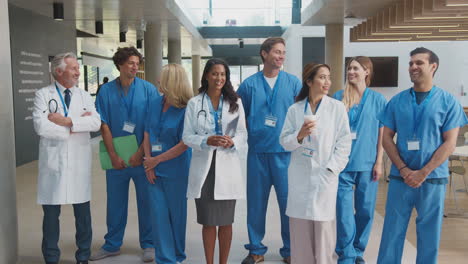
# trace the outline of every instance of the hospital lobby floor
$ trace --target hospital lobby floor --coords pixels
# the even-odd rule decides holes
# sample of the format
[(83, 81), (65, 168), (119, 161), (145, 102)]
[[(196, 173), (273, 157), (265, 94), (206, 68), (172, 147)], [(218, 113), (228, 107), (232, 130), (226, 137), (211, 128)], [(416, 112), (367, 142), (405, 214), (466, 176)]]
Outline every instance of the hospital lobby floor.
[[(42, 223), (42, 209), (36, 202), (37, 160), (30, 163), (17, 167), (17, 192), (19, 243), (19, 264), (35, 264), (44, 263), (41, 255)], [(101, 170), (98, 158), (98, 148), (97, 139), (93, 139), (93, 159), (92, 186), (93, 190), (91, 204), (93, 227), (93, 237), (92, 250), (96, 252), (103, 243), (103, 238), (106, 232), (106, 198), (105, 173)], [(442, 236), (439, 263), (445, 263), (458, 264), (465, 263), (468, 258), (468, 219), (445, 218)], [(102, 264), (133, 264), (142, 263), (138, 239), (137, 212), (133, 183), (130, 187), (128, 221), (121, 255), (89, 263)], [(281, 246), (279, 214), (274, 192), (271, 192), (268, 210), (266, 232), (264, 243), (269, 249), (265, 257), (265, 264), (278, 264), (283, 263), (278, 251)], [(201, 226), (196, 223), (195, 205), (193, 200), (188, 200), (188, 209), (186, 247), (187, 260), (182, 263), (193, 264), (205, 264), (201, 232)], [(239, 264), (248, 253), (243, 246), (248, 240), (246, 225), (246, 200), (239, 200), (236, 205), (235, 222), (233, 226), (233, 238), (229, 260), (229, 264)], [(72, 206), (62, 206), (60, 244), (62, 264), (74, 264), (75, 240), (75, 230)], [(383, 225), (383, 218), (386, 195), (387, 184), (383, 179), (380, 183), (375, 220), (365, 258), (370, 264), (376, 263), (381, 232)], [(410, 264), (415, 262), (416, 250), (414, 215), (408, 230), (402, 263)], [(468, 198), (462, 198), (461, 202), (468, 206)], [(216, 254), (215, 263), (218, 259)]]

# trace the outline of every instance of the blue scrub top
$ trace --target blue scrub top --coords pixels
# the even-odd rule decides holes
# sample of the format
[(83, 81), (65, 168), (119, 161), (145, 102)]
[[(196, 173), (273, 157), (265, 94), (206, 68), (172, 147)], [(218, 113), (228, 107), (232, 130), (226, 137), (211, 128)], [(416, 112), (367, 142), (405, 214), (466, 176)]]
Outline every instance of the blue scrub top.
[[(351, 129), (357, 133), (357, 139), (352, 141), (352, 146), (351, 153), (349, 157), (349, 162), (344, 170), (345, 172), (358, 171), (371, 171), (376, 161), (377, 155), (377, 148), (379, 132), (379, 128), (383, 126), (378, 119), (378, 114), (384, 110), (387, 102), (383, 95), (368, 88), (365, 89), (366, 97), (364, 105), (360, 104), (353, 107), (351, 109), (348, 113)], [(351, 115), (355, 115), (359, 111), (359, 107), (362, 107), (361, 113), (359, 119), (354, 124), (351, 124)], [(341, 101), (343, 97), (344, 90), (340, 90), (332, 96), (334, 98)], [(353, 125), (356, 127), (351, 127)]]
[[(280, 70), (277, 80), (273, 89), (268, 85), (261, 70), (243, 81), (237, 92), (241, 98), (244, 107), (247, 123), (249, 151), (269, 153), (282, 152), (286, 152), (279, 142), (280, 135), (288, 109), (295, 101), (295, 98), (299, 93), (302, 87), (301, 81), (295, 76)], [(276, 128), (265, 126), (265, 118), (270, 114), (277, 118)], [(271, 106), (272, 113), (270, 113), (267, 100), (277, 89), (275, 99)]]
[(128, 121), (136, 125), (133, 134), (135, 134), (139, 146), (143, 140), (145, 124), (150, 100), (155, 97), (160, 97), (154, 85), (146, 81), (136, 77), (130, 87), (126, 96), (123, 95), (121, 86), (116, 79), (103, 85), (96, 99), (96, 108), (100, 115), (102, 122), (108, 125), (113, 137), (118, 137), (131, 135), (132, 134), (123, 130), (124, 123)]
[[(179, 143), (182, 139), (184, 123), (184, 119), (186, 108), (178, 108), (170, 106), (166, 112), (162, 112), (164, 97), (161, 96), (152, 100), (146, 124), (145, 132), (149, 133), (151, 145), (156, 144), (162, 145), (162, 152), (153, 152), (151, 153), (153, 157), (167, 151)], [(173, 159), (160, 163), (155, 169), (155, 173), (157, 177), (161, 177), (173, 179), (188, 179), (189, 170), (191, 155), (191, 150), (190, 148), (177, 157)]]
[[(449, 93), (439, 88), (434, 86), (430, 97), (428, 102), (423, 101), (418, 107), (425, 106), (420, 118), (416, 121), (413, 112), (413, 97), (411, 93), (412, 88), (401, 92), (392, 98), (384, 110), (379, 116), (379, 120), (387, 127), (397, 133), (397, 147), (401, 158), (410, 169), (415, 170), (420, 170), (429, 162), (435, 152), (443, 143), (443, 133), (452, 129), (466, 125), (468, 120), (460, 103)], [(427, 176), (428, 179), (435, 178), (444, 178), (448, 177), (448, 162), (447, 160)], [(408, 150), (407, 141), (413, 139), (414, 124), (416, 127), (416, 136), (420, 142), (420, 150)], [(401, 177), (397, 168), (392, 164), (390, 175)]]

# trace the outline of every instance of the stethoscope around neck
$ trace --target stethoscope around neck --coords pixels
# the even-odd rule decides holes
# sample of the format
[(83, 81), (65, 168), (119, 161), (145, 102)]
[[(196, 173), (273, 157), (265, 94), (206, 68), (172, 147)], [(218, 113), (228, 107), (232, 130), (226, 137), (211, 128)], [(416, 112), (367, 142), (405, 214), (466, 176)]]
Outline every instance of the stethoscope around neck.
[(197, 116), (197, 129), (195, 133), (198, 134), (198, 131), (200, 131), (200, 122), (198, 122), (200, 115), (202, 115), (204, 116), (203, 131), (205, 135), (208, 134), (208, 133), (205, 128), (206, 128), (207, 112), (208, 111), (204, 110), (204, 100), (206, 95), (206, 91), (204, 92), (203, 92), (201, 104), (201, 109), (198, 111)]
[[(206, 95), (206, 91), (204, 92), (203, 93), (201, 103), (201, 108), (197, 113), (197, 129), (195, 133), (198, 134), (198, 131), (202, 131), (200, 129), (200, 122), (198, 122), (200, 115), (203, 115), (204, 119), (203, 126), (203, 132), (206, 136), (208, 133), (208, 132), (206, 129), (207, 112), (204, 108), (204, 103)], [(222, 105), (218, 107), (222, 107)], [(222, 101), (222, 96), (221, 99)]]
[[(57, 113), (58, 111), (58, 103), (56, 99), (52, 97), (48, 102), (48, 108), (42, 111), (45, 113), (48, 111), (50, 112), (48, 113)], [(60, 92), (57, 87), (57, 89), (54, 89), (54, 91), (50, 91), (51, 98), (53, 95), (55, 92), (60, 93)], [(81, 98), (82, 104), (84, 106), (84, 103), (83, 94), (79, 93), (81, 94)], [(88, 108), (84, 107), (83, 108), (83, 111), (87, 111), (87, 109)], [(66, 110), (69, 111), (69, 110), (70, 109)]]

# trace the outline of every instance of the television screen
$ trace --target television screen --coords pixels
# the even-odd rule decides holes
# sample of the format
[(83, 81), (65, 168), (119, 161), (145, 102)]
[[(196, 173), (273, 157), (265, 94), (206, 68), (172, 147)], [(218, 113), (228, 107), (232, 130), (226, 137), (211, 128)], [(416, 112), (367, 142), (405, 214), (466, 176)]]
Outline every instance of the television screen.
[[(374, 73), (373, 78), (371, 82), (370, 87), (398, 87), (398, 57), (369, 57), (373, 64), (374, 69)], [(353, 57), (345, 57), (345, 65), (348, 65), (349, 60)], [(345, 81), (346, 79), (346, 67), (345, 69)]]

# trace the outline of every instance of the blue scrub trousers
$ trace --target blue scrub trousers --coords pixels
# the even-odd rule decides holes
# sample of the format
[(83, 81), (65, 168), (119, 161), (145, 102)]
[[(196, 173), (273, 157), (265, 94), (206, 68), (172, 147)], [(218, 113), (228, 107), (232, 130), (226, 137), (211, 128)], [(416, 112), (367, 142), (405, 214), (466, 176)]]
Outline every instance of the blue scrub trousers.
[(146, 175), (142, 166), (137, 167), (120, 170), (106, 170), (107, 199), (107, 215), (106, 220), (108, 231), (105, 237), (105, 243), (102, 248), (107, 251), (111, 252), (115, 252), (119, 250), (122, 244), (127, 221), (128, 209), (128, 203), (129, 183), (131, 178), (134, 183), (136, 192), (138, 215), (139, 232), (140, 246), (142, 249), (147, 248), (153, 248), (149, 206)]
[[(43, 219), (42, 232), (43, 230), (42, 251), (45, 262), (59, 262), (60, 256), (60, 250), (58, 246), (60, 230), (60, 223), (59, 218), (61, 211), (61, 205), (42, 205), (44, 214)], [(78, 204), (73, 204), (73, 207), (75, 219), (76, 234), (75, 236), (78, 249), (75, 254), (76, 261), (86, 261), (89, 259), (91, 251), (92, 229), (90, 207), (90, 201)]]
[(153, 241), (157, 246), (155, 249), (155, 259), (157, 264), (175, 264), (186, 259), (185, 247), (187, 212), (187, 200), (186, 196), (187, 190), (187, 179), (170, 179), (158, 177), (153, 185), (147, 182), (148, 188), (151, 211), (151, 215), (153, 235)]
[(391, 179), (388, 190), (384, 224), (377, 264), (400, 264), (402, 256), (403, 248), (408, 224), (413, 208), (417, 211), (416, 225), (417, 233), (417, 253), (416, 264), (436, 264), (437, 260), (441, 230), (443, 218), (444, 203), (446, 188), (446, 184), (433, 184), (425, 182), (418, 188), (413, 188), (407, 185), (402, 180)]
[(288, 168), (291, 156), (289, 152), (277, 153), (257, 153), (249, 151), (247, 165), (247, 205), (248, 209), (247, 214), (247, 224), (250, 243), (244, 246), (251, 254), (260, 255), (265, 255), (268, 248), (262, 243), (265, 233), (265, 226), (269, 195), (271, 190), (271, 186), (274, 186), (279, 206), (281, 223), (281, 234), (283, 246), (280, 250), (280, 255), (285, 258), (290, 256), (290, 244), (289, 219), (285, 213), (287, 204), (288, 188)]
[(337, 197), (337, 239), (336, 252), (339, 257), (338, 263), (343, 264), (354, 264), (357, 256), (362, 257), (368, 242), (372, 227), (378, 186), (378, 181), (372, 181), (372, 171), (366, 171), (364, 172), (342, 172), (339, 177), (339, 181)]

